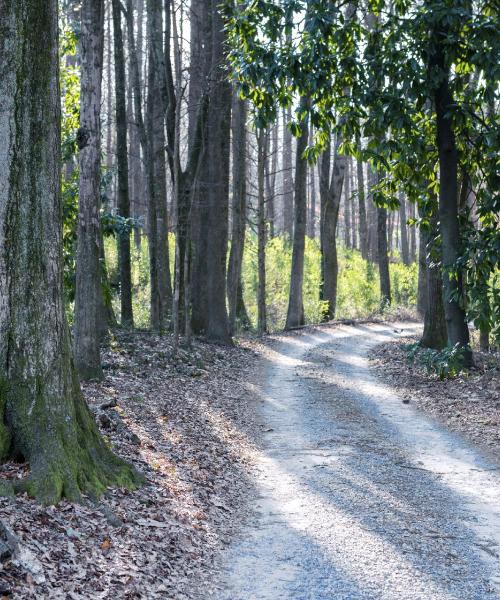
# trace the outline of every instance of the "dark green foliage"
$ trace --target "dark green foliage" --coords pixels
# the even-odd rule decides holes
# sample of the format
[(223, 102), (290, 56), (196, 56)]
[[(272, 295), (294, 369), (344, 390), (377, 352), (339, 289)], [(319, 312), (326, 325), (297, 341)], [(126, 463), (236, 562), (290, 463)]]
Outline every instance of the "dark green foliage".
[(435, 350), (427, 348), (423, 348), (419, 342), (411, 345), (406, 345), (407, 356), (410, 363), (417, 363), (425, 367), (429, 373), (438, 375), (441, 380), (455, 377), (463, 371), (462, 367), (463, 363), (464, 348), (457, 344), (452, 347), (448, 346), (441, 350)]

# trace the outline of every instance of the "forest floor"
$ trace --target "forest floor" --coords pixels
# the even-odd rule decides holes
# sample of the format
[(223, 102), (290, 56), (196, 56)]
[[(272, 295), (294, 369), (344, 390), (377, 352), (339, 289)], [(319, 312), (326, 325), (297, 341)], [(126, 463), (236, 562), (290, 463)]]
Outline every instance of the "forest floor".
[[(357, 324), (309, 328), (289, 334), (242, 340), (231, 350), (197, 341), (189, 352), (183, 348), (173, 360), (171, 336), (117, 332), (104, 356), (105, 380), (83, 386), (101, 430), (115, 450), (145, 474), (147, 483), (139, 491), (111, 490), (98, 504), (74, 505), (66, 502), (45, 509), (25, 496), (0, 499), (0, 520), (17, 538), (21, 551), (12, 559), (0, 555), (0, 598), (128, 599), (265, 600), (341, 599), (440, 600), (493, 598), (500, 536), (500, 477), (471, 447), (422, 415), (420, 408), (432, 413), (430, 385), (440, 387), (439, 406), (450, 405), (450, 429), (465, 419), (451, 419), (453, 411), (466, 414), (465, 406), (451, 403), (484, 388), (488, 400), (484, 417), (474, 416), (476, 424), (496, 419), (493, 406), (498, 396), (497, 373), (489, 381), (482, 369), (461, 383), (439, 384), (420, 372), (410, 373), (399, 346), (416, 331), (416, 325)], [(26, 473), (23, 465), (7, 464), (0, 467), (0, 476), (19, 477)], [(492, 453), (493, 429), (484, 444)], [(378, 357), (370, 368), (368, 356)]]
[[(19, 560), (5, 560), (0, 573), (0, 598), (75, 599), (191, 598), (196, 582), (201, 585), (211, 572), (213, 558), (229, 540), (236, 521), (244, 517), (245, 498), (249, 489), (253, 447), (247, 432), (256, 427), (254, 399), (249, 385), (256, 356), (249, 344), (244, 342), (229, 350), (195, 340), (191, 352), (181, 349), (176, 359), (172, 359), (172, 337), (142, 333), (115, 332), (110, 348), (102, 355), (106, 376), (103, 382), (85, 384), (84, 393), (102, 431), (118, 454), (133, 463), (146, 477), (146, 485), (137, 491), (111, 490), (98, 505), (76, 505), (63, 501), (58, 506), (45, 508), (23, 495), (14, 499), (0, 498), (0, 520), (18, 537), (23, 553)], [(0, 468), (0, 476), (23, 476), (24, 465), (7, 464)]]
[(405, 347), (418, 341), (418, 335), (382, 343), (371, 352), (372, 365), (379, 377), (383, 378), (405, 401), (413, 403), (416, 407), (442, 423), (449, 429), (462, 435), (491, 459), (500, 465), (500, 353), (485, 353), (474, 350), (474, 366), (471, 370), (456, 377), (442, 380), (436, 375), (429, 374), (424, 366), (416, 362), (410, 364)]

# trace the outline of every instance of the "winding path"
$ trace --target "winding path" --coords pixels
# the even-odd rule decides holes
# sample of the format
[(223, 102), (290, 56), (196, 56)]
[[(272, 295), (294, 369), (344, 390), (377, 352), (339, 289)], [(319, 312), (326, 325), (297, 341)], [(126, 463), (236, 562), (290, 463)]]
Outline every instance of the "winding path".
[(372, 346), (410, 331), (412, 324), (324, 328), (286, 338), (272, 349), (260, 389), (263, 422), (266, 430), (261, 443), (254, 514), (224, 557), (221, 580), (216, 596), (218, 600), (472, 600), (500, 598), (500, 472), (465, 443), (406, 404), (368, 370), (367, 354)]

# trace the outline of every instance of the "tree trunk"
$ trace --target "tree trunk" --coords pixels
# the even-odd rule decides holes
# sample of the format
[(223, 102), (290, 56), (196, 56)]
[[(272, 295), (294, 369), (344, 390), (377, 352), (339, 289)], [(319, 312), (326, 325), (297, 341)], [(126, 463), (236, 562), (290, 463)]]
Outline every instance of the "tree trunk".
[(425, 317), (428, 307), (428, 271), (427, 248), (429, 237), (428, 232), (420, 227), (419, 230), (419, 244), (418, 267), (418, 278), (417, 301), (417, 311), (421, 317)]
[(351, 157), (348, 157), (349, 170), (350, 176), (350, 182), (351, 198), (350, 202), (351, 212), (351, 223), (352, 241), (352, 245), (353, 249), (358, 249), (357, 229), (356, 210), (356, 204), (352, 196), (354, 192), (354, 172), (353, 163)]
[(269, 161), (269, 155), (266, 164), (267, 197), (266, 199), (267, 205), (266, 211), (269, 228), (269, 237), (272, 238), (276, 236), (276, 208), (275, 204), (276, 194), (276, 181), (278, 161), (278, 126), (276, 123), (272, 128), (272, 134), (270, 137), (270, 141), (272, 141), (271, 158)]
[(452, 346), (459, 345), (463, 350), (463, 364), (468, 367), (472, 362), (472, 353), (470, 349), (470, 340), (465, 311), (460, 303), (460, 292), (462, 288), (462, 279), (460, 271), (456, 276), (451, 272), (455, 269), (459, 254), (460, 237), (458, 215), (458, 155), (451, 113), (454, 104), (449, 82), (449, 68), (446, 64), (444, 46), (446, 39), (446, 26), (442, 26), (442, 31), (436, 31), (433, 40), (435, 45), (434, 54), (431, 58), (431, 69), (437, 70), (441, 77), (434, 94), (436, 117), (436, 139), (439, 157), (439, 214), (442, 245), (443, 288), (448, 344)]
[(489, 342), (490, 334), (490, 330), (488, 326), (482, 325), (480, 328), (480, 350), (484, 352), (488, 352), (490, 349), (490, 340)]
[(233, 160), (232, 167), (233, 171), (232, 182), (233, 186), (232, 201), (232, 223), (231, 244), (228, 267), (227, 293), (228, 297), (230, 334), (234, 334), (236, 330), (238, 291), (241, 279), (241, 273), (245, 239), (246, 217), (246, 157), (247, 131), (246, 127), (247, 111), (247, 102), (238, 98), (235, 92), (233, 103), (233, 129), (232, 142)]
[(359, 231), (360, 247), (362, 256), (365, 260), (368, 259), (368, 233), (367, 228), (366, 205), (365, 200), (364, 177), (363, 163), (359, 160), (357, 160), (358, 197), (359, 205)]
[(383, 208), (377, 207), (377, 238), (378, 260), (380, 283), (381, 305), (383, 307), (391, 304), (391, 295), (389, 269), (388, 249), (387, 238), (387, 209)]
[[(303, 286), (305, 241), (307, 214), (307, 162), (303, 155), (308, 143), (308, 121), (301, 121), (301, 135), (297, 138), (294, 199), (294, 225), (292, 259), (290, 288), (288, 308), (285, 328), (290, 329), (304, 325)], [(303, 98), (301, 102), (302, 107), (306, 106), (307, 100)]]
[(258, 157), (257, 171), (258, 175), (258, 202), (257, 211), (258, 233), (258, 295), (257, 302), (258, 314), (257, 327), (259, 335), (263, 335), (267, 330), (266, 305), (266, 267), (265, 262), (266, 240), (265, 188), (264, 182), (265, 174), (265, 166), (267, 159), (267, 132), (261, 129), (257, 131)]
[(349, 167), (349, 163), (346, 157), (345, 163), (344, 188), (344, 243), (346, 248), (352, 248), (351, 234), (350, 205), (350, 194)]
[(399, 196), (400, 208), (399, 207), (400, 219), (401, 247), (401, 252), (402, 260), (404, 265), (410, 265), (409, 247), (408, 238), (407, 220), (406, 209), (406, 200), (404, 194), (401, 192)]
[[(127, 126), (126, 99), (126, 86), (124, 52), (121, 18), (121, 0), (112, 0), (114, 39), (115, 80), (116, 114), (116, 151), (118, 170), (118, 198), (117, 202), (119, 215), (127, 220), (130, 216), (130, 207), (128, 181)], [(121, 310), (121, 325), (133, 327), (131, 271), (130, 240), (130, 232), (127, 228), (118, 234)]]
[(321, 241), (322, 263), (322, 288), (321, 299), (327, 302), (324, 319), (329, 321), (335, 317), (337, 301), (338, 265), (337, 242), (336, 238), (340, 205), (345, 178), (346, 162), (346, 156), (339, 154), (339, 149), (342, 139), (339, 133), (335, 143), (332, 174), (330, 179), (330, 147), (324, 152), (321, 162), (320, 182), (321, 204)]
[(169, 258), (166, 171), (166, 161), (165, 150), (166, 146), (163, 97), (167, 94), (162, 89), (164, 79), (159, 74), (165, 72), (165, 58), (163, 52), (163, 19), (161, 2), (148, 4), (148, 38), (149, 48), (147, 116), (146, 116), (149, 150), (148, 154), (151, 161), (153, 173), (150, 192), (150, 217), (149, 221), (150, 241), (151, 309), (151, 327), (158, 331), (163, 330), (167, 325), (172, 304), (172, 293)]
[(80, 123), (77, 139), (80, 152), (80, 171), (76, 277), (74, 344), (75, 364), (82, 379), (102, 379), (102, 372), (100, 359), (99, 314), (99, 299), (102, 294), (100, 256), (101, 231), (100, 224), (100, 181), (101, 135), (100, 118), (104, 31), (104, 0), (84, 0), (82, 4), (82, 30), (80, 43), (82, 60), (81, 72)]
[(198, 296), (193, 296), (193, 321), (208, 339), (226, 344), (231, 343), (226, 305), (226, 270), (228, 226), (229, 164), (231, 103), (231, 87), (225, 72), (226, 64), (225, 33), (218, 0), (211, 0), (211, 58), (206, 135), (203, 160), (204, 168), (202, 173), (203, 185), (200, 189), (200, 199), (202, 211), (198, 216), (200, 220), (199, 227), (197, 255), (198, 265), (196, 282), (192, 286), (199, 285)]
[(378, 245), (377, 236), (377, 210), (373, 200), (373, 188), (377, 183), (377, 174), (369, 164), (367, 173), (368, 175), (369, 202), (368, 207), (368, 243), (369, 255), (371, 262), (376, 262), (378, 254), (377, 249)]
[(64, 313), (62, 271), (62, 211), (60, 193), (60, 125), (58, 17), (56, 0), (4, 0), (0, 5), (0, 227), (0, 394), (3, 417), (0, 421), (0, 456), (11, 455), (30, 463), (30, 474), (26, 480), (2, 484), (2, 493), (8, 493), (8, 487), (27, 492), (47, 504), (56, 502), (63, 496), (71, 500), (81, 500), (81, 494), (100, 494), (111, 484), (134, 486), (139, 480), (137, 474), (120, 459), (113, 455), (101, 437), (80, 391), (77, 375), (72, 363), (69, 333)]
[[(420, 228), (421, 246), (421, 252), (423, 244), (423, 259), (426, 265), (425, 271), (426, 277), (426, 282), (424, 288), (426, 293), (425, 304), (424, 330), (421, 342), (423, 346), (435, 349), (440, 350), (446, 346), (447, 340), (446, 324), (444, 311), (442, 277), (441, 270), (439, 264), (439, 248), (435, 247), (436, 241), (435, 237)], [(439, 227), (438, 218), (436, 213), (437, 207), (430, 219), (430, 230), (436, 237)], [(419, 263), (422, 259), (419, 255)]]
[(294, 186), (292, 168), (292, 135), (287, 126), (291, 121), (291, 107), (283, 111), (283, 142), (282, 165), (283, 199), (283, 206), (284, 232), (291, 241), (293, 234), (294, 208)]

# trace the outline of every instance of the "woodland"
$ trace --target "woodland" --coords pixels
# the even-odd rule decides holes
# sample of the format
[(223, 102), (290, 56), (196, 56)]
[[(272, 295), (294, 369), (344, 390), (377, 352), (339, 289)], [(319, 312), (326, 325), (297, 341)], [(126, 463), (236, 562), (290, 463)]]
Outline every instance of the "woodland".
[[(185, 395), (193, 378), (196, 398), (216, 397), (214, 377), (229, 394), (231, 376), (238, 381), (269, 335), (299, 335), (310, 327), (403, 321), (421, 325), (378, 372), (398, 376), (409, 369), (401, 353), (427, 367), (426, 375), (407, 375), (411, 380), (476, 381), (474, 373), (497, 372), (500, 341), (500, 138), (499, 117), (500, 33), (498, 3), (487, 0), (0, 0), (0, 443), (2, 512), (13, 506), (32, 515), (35, 507), (93, 505), (117, 489), (132, 497), (152, 483), (150, 472), (106, 430), (118, 430), (129, 443), (149, 448), (141, 433), (124, 434), (119, 398), (105, 393), (114, 386), (128, 399), (146, 394), (122, 385), (142, 361), (152, 406), (168, 376), (172, 394), (186, 402), (178, 411), (184, 428), (190, 418)], [(496, 423), (498, 391), (489, 378), (489, 418)], [(158, 597), (188, 597), (169, 589), (157, 589)], [(487, 434), (493, 448), (500, 443), (496, 428)], [(27, 585), (31, 594), (38, 581), (32, 570)], [(205, 427), (197, 416), (192, 427)], [(113, 369), (123, 369), (121, 382)]]

